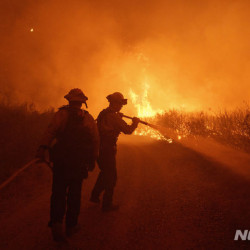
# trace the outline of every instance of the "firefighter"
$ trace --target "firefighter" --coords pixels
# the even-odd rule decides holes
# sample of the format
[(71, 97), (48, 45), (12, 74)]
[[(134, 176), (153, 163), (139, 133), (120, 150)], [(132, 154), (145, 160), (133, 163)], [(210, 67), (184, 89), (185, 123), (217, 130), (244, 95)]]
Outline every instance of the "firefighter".
[(109, 103), (109, 107), (101, 111), (97, 119), (97, 124), (100, 137), (100, 149), (98, 161), (100, 172), (95, 185), (92, 192), (90, 200), (91, 202), (98, 203), (100, 202), (99, 195), (104, 191), (102, 206), (102, 211), (105, 212), (117, 210), (119, 207), (118, 205), (114, 205), (112, 201), (114, 189), (116, 183), (117, 177), (116, 162), (117, 142), (119, 134), (122, 132), (125, 134), (132, 134), (137, 127), (140, 120), (135, 117), (132, 120), (132, 124), (128, 125), (122, 118), (122, 117), (119, 113), (123, 106), (127, 104), (127, 101), (121, 93), (116, 92), (112, 94), (107, 96)]
[(88, 177), (88, 171), (93, 171), (97, 157), (99, 149), (99, 137), (96, 123), (91, 115), (85, 110), (81, 109), (83, 103), (87, 106), (86, 102), (88, 98), (83, 93), (80, 89), (73, 89), (64, 97), (68, 100), (69, 104), (60, 108), (55, 114), (49, 126), (44, 135), (36, 156), (44, 161), (46, 149), (50, 151), (50, 161), (53, 162), (53, 179), (51, 200), (50, 213), (50, 220), (49, 225), (52, 230), (52, 236), (55, 241), (66, 241), (62, 225), (64, 215), (66, 211), (66, 236), (70, 236), (77, 231), (78, 227), (77, 223), (80, 210), (82, 180)]

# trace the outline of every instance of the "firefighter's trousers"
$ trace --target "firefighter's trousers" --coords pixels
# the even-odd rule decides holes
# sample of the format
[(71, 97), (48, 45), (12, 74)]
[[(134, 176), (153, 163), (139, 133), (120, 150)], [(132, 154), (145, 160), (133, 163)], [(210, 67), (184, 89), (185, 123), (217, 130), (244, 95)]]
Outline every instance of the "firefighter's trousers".
[(66, 227), (72, 227), (77, 225), (78, 217), (80, 212), (81, 196), (82, 183), (83, 179), (82, 176), (67, 176), (63, 175), (58, 171), (54, 171), (53, 176), (52, 193), (51, 197), (50, 216), (50, 225), (57, 222), (62, 223), (66, 211)]
[(116, 147), (105, 147), (105, 146), (100, 148), (100, 152), (98, 162), (99, 167), (101, 171), (100, 172), (93, 190), (92, 193), (92, 197), (97, 198), (99, 198), (100, 194), (104, 191), (103, 200), (103, 207), (107, 207), (111, 205), (112, 203), (114, 190), (116, 183), (117, 179), (116, 160)]

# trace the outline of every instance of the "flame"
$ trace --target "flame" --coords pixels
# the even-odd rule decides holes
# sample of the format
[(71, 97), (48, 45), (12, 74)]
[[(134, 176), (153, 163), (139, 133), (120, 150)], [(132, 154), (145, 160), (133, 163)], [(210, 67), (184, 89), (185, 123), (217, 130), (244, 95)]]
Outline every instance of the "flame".
[[(160, 109), (154, 110), (151, 105), (148, 99), (148, 91), (150, 87), (148, 83), (146, 81), (143, 86), (144, 91), (143, 92), (141, 96), (137, 95), (131, 88), (129, 92), (133, 104), (137, 109), (137, 116), (140, 118), (153, 118), (159, 113), (163, 113), (163, 110)], [(143, 125), (144, 126), (140, 126), (135, 132), (135, 135), (142, 136), (148, 136), (154, 139), (169, 141), (167, 142), (172, 143), (172, 139), (167, 138), (163, 136), (160, 132), (147, 126)]]
[(137, 109), (137, 116), (141, 118), (149, 117), (153, 117), (158, 113), (163, 113), (163, 110), (157, 109), (159, 110), (154, 110), (151, 106), (150, 102), (148, 100), (148, 91), (150, 87), (148, 83), (146, 81), (143, 87), (144, 89), (142, 96), (139, 99), (139, 97), (131, 88), (129, 93), (132, 100), (132, 102)]

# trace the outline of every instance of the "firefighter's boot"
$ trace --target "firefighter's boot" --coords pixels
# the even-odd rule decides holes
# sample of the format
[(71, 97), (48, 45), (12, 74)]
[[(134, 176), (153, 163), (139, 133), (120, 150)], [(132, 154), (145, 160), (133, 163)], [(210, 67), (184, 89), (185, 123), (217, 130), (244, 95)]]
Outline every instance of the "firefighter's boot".
[(66, 238), (63, 232), (63, 228), (62, 223), (53, 223), (51, 227), (53, 240), (57, 242), (67, 242)]
[(79, 232), (81, 229), (80, 225), (75, 225), (77, 226), (71, 226), (73, 227), (66, 226), (66, 236), (70, 238), (71, 237), (75, 234)]

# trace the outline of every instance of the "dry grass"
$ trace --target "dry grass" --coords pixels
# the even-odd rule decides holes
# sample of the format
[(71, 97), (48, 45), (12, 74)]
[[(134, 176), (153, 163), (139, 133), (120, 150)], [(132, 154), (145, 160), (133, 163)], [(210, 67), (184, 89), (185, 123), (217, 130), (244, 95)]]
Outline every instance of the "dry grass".
[(49, 121), (53, 112), (52, 110), (42, 113), (36, 112), (34, 105), (23, 104), (21, 105), (12, 105), (1, 102), (0, 105), (0, 115), (1, 119), (0, 124), (1, 138), (0, 136), (1, 144), (0, 159), (1, 159), (0, 182), (5, 179), (9, 176), (18, 168), (19, 168), (34, 157), (41, 135), (48, 124)]
[(170, 110), (161, 115), (157, 115), (156, 121), (159, 125), (173, 129), (177, 134), (183, 137), (191, 137), (200, 136), (213, 138), (223, 143), (228, 144), (237, 148), (245, 151), (250, 153), (250, 107), (246, 104), (244, 107), (236, 109), (232, 111), (221, 111), (216, 113), (208, 112), (201, 112), (191, 113), (174, 110)]

